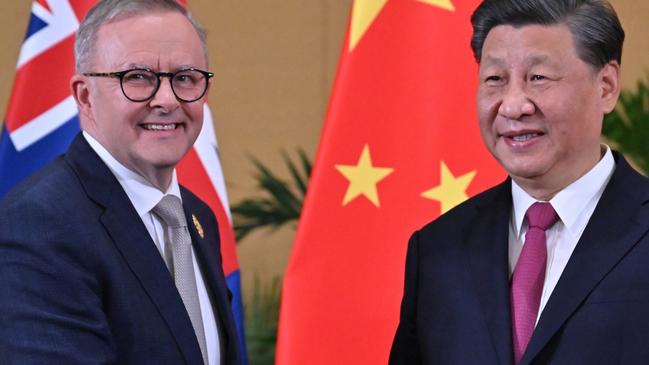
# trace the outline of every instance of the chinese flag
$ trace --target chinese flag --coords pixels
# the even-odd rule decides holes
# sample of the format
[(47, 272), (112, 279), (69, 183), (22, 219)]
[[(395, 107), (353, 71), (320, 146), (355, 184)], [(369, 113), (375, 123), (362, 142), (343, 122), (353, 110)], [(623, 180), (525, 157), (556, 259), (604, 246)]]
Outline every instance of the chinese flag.
[(327, 116), (294, 247), (284, 281), (276, 364), (281, 365), (386, 364), (397, 324), (403, 287), (405, 256), (408, 239), (412, 232), (468, 198), (501, 181), (506, 175), (483, 146), (479, 131), (475, 107), (477, 68), (469, 47), (471, 32), (470, 17), (479, 0), (355, 0)]

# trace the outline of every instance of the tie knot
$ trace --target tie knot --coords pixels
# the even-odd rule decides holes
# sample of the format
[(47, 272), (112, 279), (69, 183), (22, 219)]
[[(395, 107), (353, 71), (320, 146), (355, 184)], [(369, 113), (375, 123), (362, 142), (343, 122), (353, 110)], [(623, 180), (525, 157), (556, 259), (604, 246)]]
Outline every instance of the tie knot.
[(550, 203), (535, 202), (527, 211), (526, 215), (529, 227), (536, 227), (544, 231), (546, 230), (558, 221), (558, 216), (556, 212)]
[(166, 225), (170, 227), (175, 228), (183, 227), (187, 225), (181, 201), (178, 197), (171, 195), (165, 195), (161, 200), (152, 210), (158, 216), (164, 221)]

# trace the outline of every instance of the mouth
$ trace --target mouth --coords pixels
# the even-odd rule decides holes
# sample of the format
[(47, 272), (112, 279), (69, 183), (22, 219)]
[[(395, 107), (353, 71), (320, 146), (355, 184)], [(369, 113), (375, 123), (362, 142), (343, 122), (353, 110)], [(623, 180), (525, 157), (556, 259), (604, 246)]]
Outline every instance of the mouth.
[(510, 136), (506, 138), (510, 138), (515, 142), (525, 142), (534, 138), (538, 137), (542, 135), (542, 133), (528, 133), (524, 134)]
[(149, 131), (171, 131), (176, 129), (180, 127), (181, 123), (156, 124), (152, 123), (149, 123), (145, 124), (141, 124), (140, 126), (144, 129), (148, 130)]
[(499, 134), (506, 141), (507, 141), (510, 146), (519, 148), (522, 147), (529, 147), (545, 135), (545, 133), (537, 130), (527, 130), (523, 131), (512, 131)]

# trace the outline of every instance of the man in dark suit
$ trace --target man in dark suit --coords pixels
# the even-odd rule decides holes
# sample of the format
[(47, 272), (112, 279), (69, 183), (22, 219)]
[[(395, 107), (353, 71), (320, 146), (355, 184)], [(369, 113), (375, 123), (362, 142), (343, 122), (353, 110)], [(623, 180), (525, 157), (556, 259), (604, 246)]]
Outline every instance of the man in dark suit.
[(471, 199), (416, 232), (410, 240), (406, 262), (406, 274), (400, 321), (391, 350), (390, 364), (646, 364), (649, 360), (649, 203), (649, 181), (631, 168), (622, 156), (600, 142), (603, 116), (614, 109), (619, 93), (619, 75), (624, 32), (612, 7), (604, 0), (484, 0), (472, 16), (473, 29), (472, 48), (479, 64), (478, 115), (484, 144), (510, 175), (503, 183)]
[(0, 205), (0, 363), (11, 364), (240, 364), (241, 358), (221, 262), (217, 222), (207, 206), (177, 182), (175, 167), (191, 146), (201, 130), (204, 105), (212, 74), (208, 72), (204, 32), (183, 7), (172, 0), (105, 0), (92, 9), (79, 27), (75, 46), (77, 73), (71, 80), (71, 88), (78, 105), (82, 130), (65, 154), (9, 193)]

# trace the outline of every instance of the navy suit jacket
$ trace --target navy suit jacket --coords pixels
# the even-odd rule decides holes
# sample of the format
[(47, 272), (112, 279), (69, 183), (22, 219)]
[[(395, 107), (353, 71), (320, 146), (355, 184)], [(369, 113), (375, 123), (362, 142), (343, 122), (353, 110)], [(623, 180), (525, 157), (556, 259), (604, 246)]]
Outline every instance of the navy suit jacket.
[[(27, 180), (7, 195), (0, 205), (0, 363), (5, 364), (202, 364), (201, 352), (190, 321), (179, 294), (160, 254), (144, 225), (118, 181), (82, 136), (78, 134), (67, 153)], [(231, 311), (229, 294), (222, 269), (217, 223), (209, 208), (189, 191), (180, 187), (186, 217), (196, 216), (205, 232), (202, 238), (191, 221), (188, 225), (199, 264), (203, 273), (220, 331), (222, 364), (239, 365), (241, 357)]]
[[(509, 295), (508, 230), (512, 203), (510, 179), (503, 183), (467, 201), (415, 233), (410, 240), (406, 262), (406, 274), (400, 321), (395, 337), (390, 357), (390, 364), (448, 364), (513, 365)], [(595, 210), (543, 312), (520, 364), (587, 365), (600, 364), (649, 364), (649, 212), (649, 180), (633, 170), (619, 154), (615, 153), (616, 168)]]

